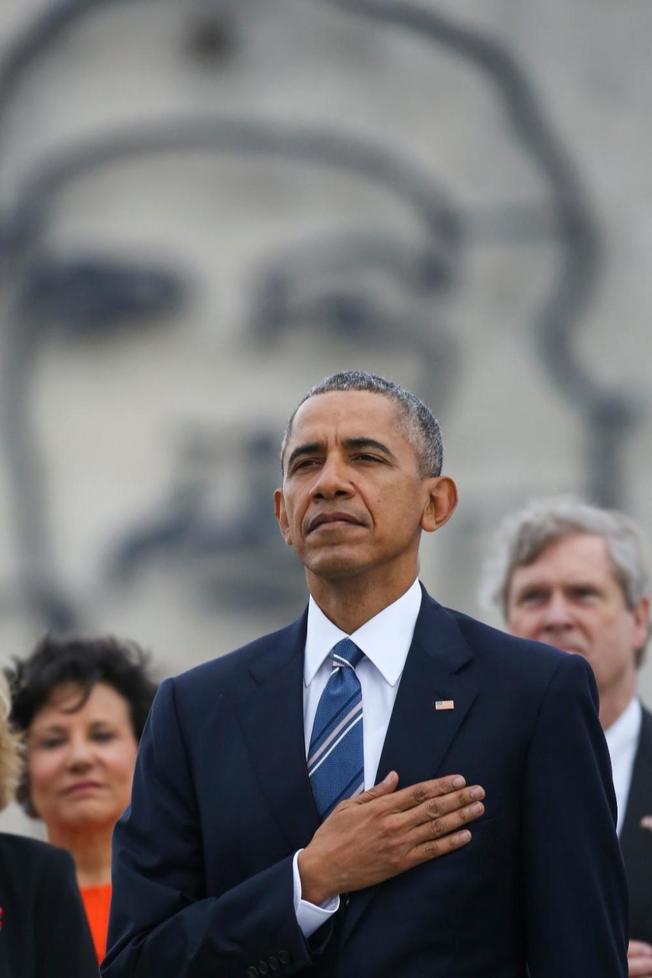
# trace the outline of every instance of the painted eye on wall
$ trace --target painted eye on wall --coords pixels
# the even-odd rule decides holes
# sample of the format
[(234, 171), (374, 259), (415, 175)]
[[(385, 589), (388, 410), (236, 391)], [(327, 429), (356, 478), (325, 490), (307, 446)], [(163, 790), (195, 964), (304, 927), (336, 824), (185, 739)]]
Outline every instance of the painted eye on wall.
[(53, 328), (69, 338), (76, 339), (109, 335), (118, 329), (138, 327), (181, 308), (187, 294), (186, 285), (176, 270), (146, 263), (128, 262), (104, 256), (82, 255), (61, 260), (53, 259), (36, 264), (27, 276), (21, 299), (21, 311), (25, 319)]

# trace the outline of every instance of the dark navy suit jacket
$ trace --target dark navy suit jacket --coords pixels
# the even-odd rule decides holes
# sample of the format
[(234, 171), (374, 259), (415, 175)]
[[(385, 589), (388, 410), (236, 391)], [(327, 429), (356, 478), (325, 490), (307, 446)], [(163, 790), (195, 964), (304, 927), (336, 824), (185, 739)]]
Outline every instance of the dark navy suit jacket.
[(632, 938), (652, 943), (652, 714), (644, 708), (639, 740), (635, 757), (629, 794), (620, 838), (630, 895), (630, 933)]
[[(117, 827), (114, 843), (113, 908), (104, 978), (251, 978), (304, 972), (312, 978), (581, 978), (626, 978), (627, 898), (614, 821), (615, 805), (608, 754), (596, 711), (597, 694), (591, 670), (583, 659), (509, 636), (440, 606), (425, 594), (385, 740), (377, 778), (397, 769), (402, 786), (454, 772), (486, 788), (486, 813), (472, 828), (473, 838), (467, 847), (343, 899), (340, 912), (307, 942), (298, 927), (293, 907), (292, 855), (311, 839), (319, 823), (306, 772), (302, 696), (305, 615), (291, 626), (161, 685), (140, 747), (131, 806)], [(452, 711), (435, 711), (435, 700), (454, 700)]]

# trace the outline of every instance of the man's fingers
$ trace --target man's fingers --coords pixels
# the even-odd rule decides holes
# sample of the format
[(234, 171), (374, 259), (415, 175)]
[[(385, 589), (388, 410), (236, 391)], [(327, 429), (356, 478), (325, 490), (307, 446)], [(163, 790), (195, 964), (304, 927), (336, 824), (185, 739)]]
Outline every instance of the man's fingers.
[(391, 771), (383, 780), (371, 788), (361, 793), (351, 800), (358, 804), (364, 804), (373, 800), (395, 792), (398, 785), (398, 775), (395, 771)]
[[(410, 864), (414, 866), (451, 852), (461, 848), (470, 842), (472, 837), (471, 832), (465, 829), (445, 835), (438, 839), (432, 839), (417, 846), (412, 851), (410, 859)], [(411, 867), (406, 866), (406, 869)]]
[(628, 948), (628, 958), (645, 957), (652, 958), (652, 945), (642, 941), (634, 940), (630, 940)]
[(628, 972), (629, 978), (652, 978), (652, 947), (645, 942), (633, 940), (629, 942), (628, 951)]
[(484, 812), (484, 806), (481, 802), (477, 801), (463, 807), (449, 814), (420, 823), (412, 831), (409, 836), (410, 841), (415, 847), (433, 840), (439, 839), (462, 828), (466, 824), (480, 817)]
[(396, 825), (408, 830), (416, 826), (430, 823), (452, 813), (459, 811), (484, 800), (485, 792), (481, 786), (473, 785), (446, 794), (431, 798), (412, 808), (395, 813), (391, 816)]
[(436, 799), (442, 796), (448, 795), (461, 789), (466, 785), (465, 779), (460, 775), (452, 775), (419, 783), (397, 791), (392, 799), (392, 807), (397, 811), (406, 811), (416, 807), (430, 800)]
[(644, 957), (628, 957), (628, 974), (629, 978), (652, 978), (652, 958), (648, 956)]

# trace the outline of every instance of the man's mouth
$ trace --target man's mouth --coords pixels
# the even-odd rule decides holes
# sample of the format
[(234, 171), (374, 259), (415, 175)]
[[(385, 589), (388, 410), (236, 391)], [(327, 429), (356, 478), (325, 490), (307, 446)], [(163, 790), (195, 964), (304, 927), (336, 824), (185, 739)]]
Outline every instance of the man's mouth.
[(351, 514), (344, 512), (335, 511), (335, 512), (320, 513), (310, 520), (308, 526), (308, 535), (321, 526), (336, 525), (344, 523), (357, 526), (363, 526), (363, 522)]

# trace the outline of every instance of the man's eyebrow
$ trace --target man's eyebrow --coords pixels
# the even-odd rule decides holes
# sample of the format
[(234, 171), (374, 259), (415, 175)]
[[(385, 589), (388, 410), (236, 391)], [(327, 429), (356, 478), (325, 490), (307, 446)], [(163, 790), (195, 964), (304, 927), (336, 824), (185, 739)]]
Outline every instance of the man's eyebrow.
[(381, 452), (391, 459), (395, 459), (394, 453), (383, 443), (373, 438), (366, 436), (361, 436), (344, 439), (344, 446), (350, 449), (359, 449), (372, 448)]
[[(344, 446), (349, 450), (353, 449), (357, 450), (368, 449), (372, 448), (382, 453), (392, 460), (395, 460), (395, 456), (389, 448), (383, 443), (369, 436), (358, 436), (345, 439), (343, 441)], [(324, 441), (315, 441), (297, 446), (291, 453), (288, 459), (288, 468), (298, 457), (325, 452), (326, 448)]]
[(295, 459), (303, 455), (316, 453), (325, 450), (325, 445), (323, 442), (315, 441), (316, 442), (305, 443), (296, 447), (291, 453), (288, 459), (288, 467), (292, 464)]

